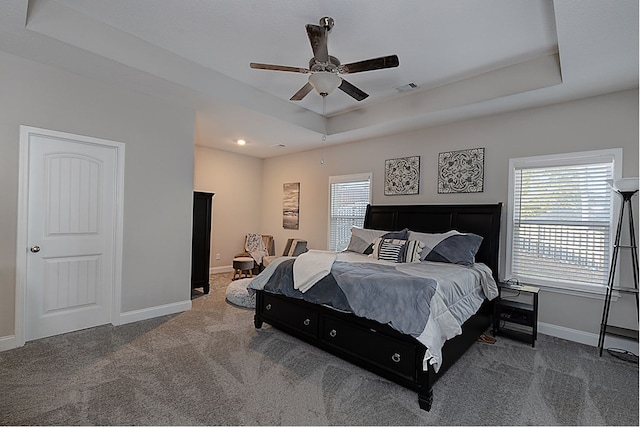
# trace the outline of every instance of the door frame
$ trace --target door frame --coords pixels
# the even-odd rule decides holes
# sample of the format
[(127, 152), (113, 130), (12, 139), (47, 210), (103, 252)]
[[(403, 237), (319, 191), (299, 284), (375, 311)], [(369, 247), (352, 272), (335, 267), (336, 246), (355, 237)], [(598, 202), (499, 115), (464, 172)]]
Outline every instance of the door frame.
[(116, 156), (115, 210), (113, 244), (113, 281), (110, 320), (112, 325), (120, 325), (122, 280), (123, 225), (125, 144), (120, 142), (23, 125), (20, 125), (19, 154), (18, 218), (17, 227), (15, 318), (15, 347), (22, 347), (25, 343), (26, 305), (26, 291), (28, 236), (29, 166), (30, 146), (30, 137), (37, 135), (49, 138), (61, 139), (77, 143), (99, 146), (115, 150)]

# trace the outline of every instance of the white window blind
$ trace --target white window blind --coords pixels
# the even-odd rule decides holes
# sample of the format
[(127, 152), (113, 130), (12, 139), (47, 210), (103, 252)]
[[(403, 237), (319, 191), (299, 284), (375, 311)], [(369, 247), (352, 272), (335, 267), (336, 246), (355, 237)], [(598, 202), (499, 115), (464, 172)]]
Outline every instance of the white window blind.
[(329, 246), (329, 250), (336, 251), (342, 251), (348, 246), (352, 225), (363, 227), (367, 204), (371, 201), (371, 174), (357, 174), (355, 175), (350, 175), (330, 177), (330, 205)]
[(512, 203), (511, 244), (510, 275), (524, 282), (544, 284), (570, 282), (580, 285), (603, 286), (607, 284), (611, 250), (612, 214), (615, 195), (606, 181), (614, 178), (614, 154), (591, 156), (551, 156), (542, 161), (516, 161), (512, 163)]

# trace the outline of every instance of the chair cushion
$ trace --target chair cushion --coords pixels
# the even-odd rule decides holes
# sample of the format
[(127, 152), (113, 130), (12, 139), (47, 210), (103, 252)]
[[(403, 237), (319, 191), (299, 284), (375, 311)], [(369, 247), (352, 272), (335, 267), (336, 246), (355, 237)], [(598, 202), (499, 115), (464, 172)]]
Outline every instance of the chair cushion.
[(253, 269), (254, 265), (254, 259), (250, 257), (237, 257), (233, 259), (233, 268), (237, 270), (248, 270)]

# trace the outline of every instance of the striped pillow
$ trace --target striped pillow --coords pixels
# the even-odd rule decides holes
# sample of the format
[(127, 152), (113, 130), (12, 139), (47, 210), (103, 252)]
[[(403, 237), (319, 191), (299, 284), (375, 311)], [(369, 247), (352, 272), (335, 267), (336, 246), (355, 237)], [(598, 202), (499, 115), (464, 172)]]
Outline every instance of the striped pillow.
[(418, 240), (408, 240), (405, 249), (405, 257), (404, 262), (406, 263), (421, 262), (421, 254), (425, 245), (424, 243)]
[(421, 241), (411, 240), (377, 238), (374, 242), (373, 247), (373, 252), (371, 256), (377, 259), (385, 260), (397, 263), (412, 262), (420, 262), (420, 254), (424, 245)]
[(404, 259), (404, 247), (407, 240), (380, 238), (375, 238), (373, 245), (373, 251), (370, 256), (374, 258), (399, 263)]

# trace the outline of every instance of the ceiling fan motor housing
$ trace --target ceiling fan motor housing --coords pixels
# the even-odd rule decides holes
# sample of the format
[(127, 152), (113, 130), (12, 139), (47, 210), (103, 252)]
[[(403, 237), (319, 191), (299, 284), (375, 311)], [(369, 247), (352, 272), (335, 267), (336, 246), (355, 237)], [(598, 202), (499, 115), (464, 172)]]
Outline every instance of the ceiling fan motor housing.
[(329, 62), (325, 63), (318, 62), (314, 57), (309, 60), (309, 67), (310, 71), (315, 72), (323, 71), (330, 72), (339, 72), (341, 63), (336, 57), (329, 55)]

